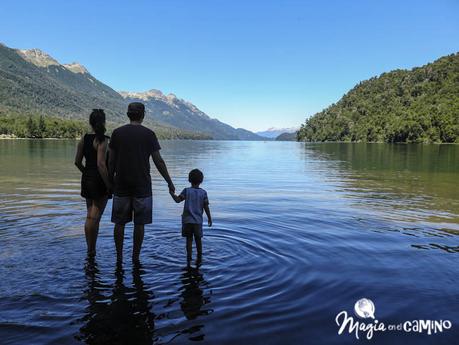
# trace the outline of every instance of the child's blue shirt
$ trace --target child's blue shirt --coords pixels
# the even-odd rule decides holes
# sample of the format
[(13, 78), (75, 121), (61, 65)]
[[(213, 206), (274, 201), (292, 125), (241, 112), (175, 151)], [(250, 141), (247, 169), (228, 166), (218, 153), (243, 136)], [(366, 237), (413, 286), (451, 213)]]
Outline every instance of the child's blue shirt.
[(184, 197), (185, 201), (182, 217), (182, 224), (203, 224), (203, 211), (204, 205), (208, 203), (208, 199), (207, 192), (203, 189), (199, 188), (189, 187), (183, 190), (180, 195)]

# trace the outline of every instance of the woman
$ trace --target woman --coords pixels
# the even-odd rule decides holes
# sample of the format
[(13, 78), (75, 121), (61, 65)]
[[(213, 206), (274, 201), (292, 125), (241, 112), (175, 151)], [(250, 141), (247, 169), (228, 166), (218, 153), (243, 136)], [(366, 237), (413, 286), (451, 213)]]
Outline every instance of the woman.
[[(89, 122), (92, 128), (93, 132), (83, 136), (78, 144), (75, 159), (75, 164), (82, 173), (81, 184), (81, 196), (86, 199), (87, 211), (87, 215), (85, 225), (85, 233), (88, 251), (88, 255), (95, 255), (96, 251), (96, 244), (99, 228), (99, 223), (107, 203), (108, 198), (111, 198), (110, 186), (106, 161), (106, 157), (109, 137), (104, 134), (106, 132), (105, 123), (105, 112), (101, 109), (94, 109), (90, 115)], [(85, 164), (81, 163), (85, 157)]]

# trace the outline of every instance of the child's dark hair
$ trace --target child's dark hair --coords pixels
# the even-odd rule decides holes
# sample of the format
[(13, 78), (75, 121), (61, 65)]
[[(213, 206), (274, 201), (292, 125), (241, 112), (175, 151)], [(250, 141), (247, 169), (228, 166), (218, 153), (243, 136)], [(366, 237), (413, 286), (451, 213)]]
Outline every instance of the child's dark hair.
[(203, 182), (204, 176), (202, 172), (198, 169), (194, 169), (190, 171), (188, 179), (191, 184), (195, 185), (200, 184)]
[(104, 135), (106, 131), (105, 125), (106, 117), (103, 109), (94, 109), (91, 113), (89, 118), (89, 122), (96, 135), (96, 139), (100, 142), (103, 142), (105, 139), (105, 135)]

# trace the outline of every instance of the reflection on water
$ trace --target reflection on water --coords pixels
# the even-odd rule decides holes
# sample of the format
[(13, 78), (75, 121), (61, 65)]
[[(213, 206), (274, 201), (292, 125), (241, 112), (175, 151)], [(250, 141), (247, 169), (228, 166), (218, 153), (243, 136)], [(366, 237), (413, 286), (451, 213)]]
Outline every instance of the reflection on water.
[[(75, 338), (90, 344), (152, 344), (154, 331), (154, 316), (152, 308), (153, 293), (144, 287), (142, 276), (145, 272), (140, 264), (135, 265), (132, 270), (132, 288), (124, 284), (125, 272), (121, 265), (117, 265), (115, 273), (116, 278), (113, 287), (107, 286), (100, 282), (97, 264), (93, 258), (88, 258), (85, 269), (88, 287), (84, 292), (84, 296), (90, 304), (86, 309), (86, 315), (80, 320), (85, 323), (80, 329), (80, 334)], [(108, 291), (110, 295), (103, 295)]]
[[(416, 209), (420, 207), (428, 209), (434, 207), (443, 212), (445, 207), (454, 212), (458, 211), (456, 180), (459, 169), (459, 147), (455, 145), (393, 145), (359, 144), (342, 145), (336, 144), (311, 146), (306, 149), (321, 154), (328, 160), (337, 161), (340, 170), (346, 172), (346, 186), (358, 192), (361, 197), (365, 193), (369, 200), (373, 199), (376, 203), (378, 199), (395, 201), (395, 206)], [(399, 200), (410, 201), (398, 204)], [(423, 200), (427, 203), (419, 205)]]
[[(73, 165), (75, 141), (1, 140), (0, 145), (0, 344), (53, 344), (178, 344), (196, 342), (204, 344), (354, 344), (356, 339), (348, 335), (338, 336), (334, 318), (341, 309), (351, 312), (355, 301), (365, 296), (375, 303), (378, 320), (394, 323), (417, 319), (452, 320), (453, 328), (450, 332), (429, 336), (395, 333), (374, 335), (373, 344), (454, 344), (458, 335), (459, 292), (457, 288), (459, 218), (459, 145), (313, 144), (282, 142), (168, 141), (161, 143), (163, 154), (178, 190), (188, 185), (187, 175), (190, 168), (199, 168), (205, 173), (204, 188), (208, 191), (214, 218), (213, 229), (205, 227), (203, 241), (204, 259), (201, 268), (186, 268), (185, 244), (180, 233), (180, 206), (172, 201), (161, 177), (153, 170), (154, 224), (146, 227), (141, 266), (133, 266), (129, 260), (117, 268), (110, 221), (111, 201), (102, 219), (96, 260), (86, 260), (84, 232), (85, 205), (79, 194), (79, 174)], [(132, 251), (132, 227), (127, 226), (125, 251)]]
[[(210, 303), (210, 295), (205, 296), (201, 287), (208, 287), (208, 283), (204, 279), (203, 275), (198, 268), (186, 267), (181, 278), (182, 285), (181, 289), (181, 300), (180, 302), (181, 310), (188, 320), (196, 320), (199, 316), (208, 315), (213, 312), (213, 310), (204, 306)], [(203, 324), (197, 325), (181, 332), (190, 334), (189, 340), (204, 340), (204, 335)]]
[[(161, 319), (169, 316), (163, 315), (156, 316), (152, 309), (154, 301), (154, 287), (146, 287), (142, 277), (147, 273), (141, 264), (135, 264), (132, 268), (132, 282), (131, 286), (125, 283), (126, 272), (120, 263), (116, 265), (113, 284), (104, 284), (96, 260), (92, 257), (88, 257), (84, 269), (87, 285), (83, 292), (83, 300), (87, 300), (88, 304), (83, 317), (75, 322), (76, 325), (83, 323), (75, 339), (88, 344), (147, 344), (160, 343), (160, 338), (155, 335), (155, 318)], [(181, 286), (178, 291), (179, 297), (168, 302), (168, 307), (178, 302), (185, 318), (189, 320), (196, 320), (201, 316), (209, 315), (214, 310), (205, 306), (211, 302), (211, 291), (207, 296), (205, 291), (209, 291), (209, 284), (205, 281), (203, 273), (197, 268), (188, 266), (184, 268), (180, 277)], [(183, 327), (177, 327), (171, 334), (171, 341), (181, 336), (193, 341), (205, 340), (204, 323), (199, 322), (191, 324), (186, 323)]]
[[(377, 215), (378, 220), (387, 219), (387, 226), (377, 226), (379, 231), (397, 231), (412, 237), (430, 237), (432, 242), (441, 238), (459, 234), (459, 203), (457, 181), (459, 169), (459, 147), (455, 145), (417, 145), (341, 144), (331, 143), (329, 144), (307, 145), (305, 151), (319, 159), (334, 162), (333, 169), (338, 175), (332, 178), (339, 179), (341, 185), (337, 192), (342, 193), (344, 198), (351, 200), (352, 207), (364, 211), (371, 210), (371, 215), (364, 216), (359, 213), (358, 219), (365, 223), (371, 223), (370, 219)], [(440, 249), (450, 253), (457, 251), (457, 246), (431, 243), (427, 244), (412, 244), (413, 248), (424, 249)], [(412, 226), (413, 221), (418, 226)], [(403, 221), (407, 224), (401, 226)]]

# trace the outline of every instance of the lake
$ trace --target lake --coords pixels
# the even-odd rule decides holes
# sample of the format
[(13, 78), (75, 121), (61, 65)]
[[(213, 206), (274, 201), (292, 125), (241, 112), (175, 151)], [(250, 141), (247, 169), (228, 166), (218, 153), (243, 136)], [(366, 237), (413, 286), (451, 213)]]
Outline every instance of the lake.
[(178, 191), (187, 186), (187, 172), (196, 166), (206, 174), (202, 188), (207, 189), (214, 219), (213, 228), (204, 227), (204, 261), (199, 269), (186, 267), (185, 244), (180, 233), (181, 206), (173, 202), (164, 183), (156, 171), (152, 172), (154, 201), (153, 224), (146, 228), (140, 268), (131, 264), (132, 225), (126, 228), (124, 265), (117, 268), (110, 220), (111, 200), (102, 219), (96, 260), (86, 260), (84, 235), (85, 205), (80, 195), (80, 174), (73, 164), (75, 141), (40, 140), (0, 140), (0, 344), (165, 344), (199, 343), (206, 344), (357, 344), (355, 332), (339, 334), (335, 318), (342, 311), (362, 323), (374, 323), (373, 319), (361, 319), (354, 314), (354, 305), (361, 297), (373, 300), (377, 322), (387, 325), (416, 320), (449, 320), (453, 327), (438, 334), (398, 330), (376, 331), (370, 341), (365, 340), (366, 332), (359, 332), (360, 343), (387, 344), (455, 344), (459, 335), (459, 145), (309, 144), (292, 142), (162, 141), (162, 153)]

